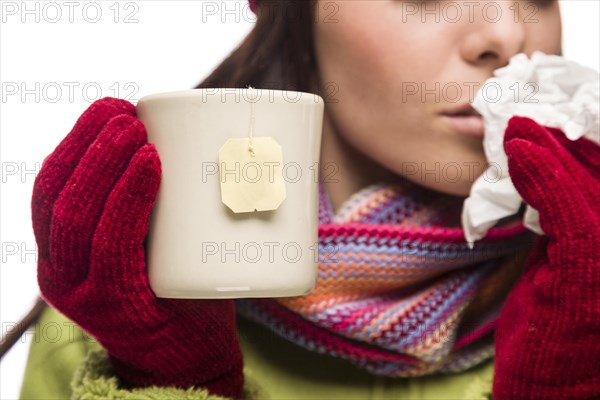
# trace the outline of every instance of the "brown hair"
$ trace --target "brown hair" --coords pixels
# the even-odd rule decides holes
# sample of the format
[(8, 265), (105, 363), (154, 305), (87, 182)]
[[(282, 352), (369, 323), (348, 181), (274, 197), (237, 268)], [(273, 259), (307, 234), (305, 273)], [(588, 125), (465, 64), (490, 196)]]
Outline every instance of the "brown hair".
[(317, 84), (317, 73), (314, 43), (313, 25), (315, 0), (260, 0), (256, 10), (257, 19), (254, 27), (239, 46), (203, 81), (195, 88), (244, 88), (250, 85), (256, 88), (279, 90), (291, 90), (305, 92), (313, 92)]

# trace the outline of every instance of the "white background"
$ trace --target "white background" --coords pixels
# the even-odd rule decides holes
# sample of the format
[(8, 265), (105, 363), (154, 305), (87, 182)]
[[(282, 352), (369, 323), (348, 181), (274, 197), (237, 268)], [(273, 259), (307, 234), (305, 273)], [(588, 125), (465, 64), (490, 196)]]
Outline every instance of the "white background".
[[(35, 23), (35, 14), (26, 15), (26, 23), (21, 23), (22, 9), (12, 16), (10, 6), (23, 7), (21, 2), (0, 1), (3, 13), (0, 31), (0, 78), (2, 85), (0, 108), (0, 141), (2, 173), (0, 226), (0, 241), (2, 245), (2, 266), (0, 270), (0, 314), (3, 334), (27, 312), (37, 294), (35, 241), (31, 227), (30, 201), (35, 172), (43, 160), (69, 131), (77, 118), (95, 98), (107, 96), (128, 98), (134, 102), (144, 95), (158, 92), (188, 89), (200, 82), (225, 57), (237, 46), (254, 24), (254, 17), (245, 2), (161, 1), (140, 0), (133, 2), (96, 1), (102, 13), (97, 23), (87, 22), (84, 16), (94, 20), (96, 8), (84, 8), (88, 2), (76, 2), (80, 6), (73, 8), (73, 22), (69, 21), (69, 10), (62, 1), (55, 2), (63, 14), (56, 24), (48, 22), (57, 18), (56, 8), (44, 7), (47, 2), (27, 2), (30, 10), (38, 3), (40, 21)], [(599, 70), (600, 9), (598, 0), (562, 0), (565, 57)], [(0, 365), (0, 399), (16, 400), (31, 338), (29, 334), (13, 348)], [(37, 81), (40, 85), (39, 100), (32, 93), (21, 99), (21, 89), (34, 89)], [(16, 95), (9, 95), (15, 83), (19, 91)], [(226, 9), (233, 11), (229, 14), (221, 12)], [(73, 89), (72, 98), (69, 92), (70, 84)], [(124, 23), (128, 16), (132, 23)]]

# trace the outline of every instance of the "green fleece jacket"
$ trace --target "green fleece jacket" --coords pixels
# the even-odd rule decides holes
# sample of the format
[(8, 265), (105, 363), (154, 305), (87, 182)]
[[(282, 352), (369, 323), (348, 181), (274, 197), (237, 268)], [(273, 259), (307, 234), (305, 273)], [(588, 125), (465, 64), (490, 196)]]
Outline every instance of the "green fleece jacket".
[[(488, 361), (463, 373), (448, 375), (435, 375), (418, 378), (390, 378), (375, 376), (354, 366), (345, 360), (311, 352), (277, 336), (263, 327), (238, 316), (238, 331), (244, 359), (245, 399), (299, 400), (318, 399), (374, 399), (412, 399), (443, 399), (486, 400), (490, 398), (493, 374), (493, 360)], [(43, 313), (35, 328), (31, 343), (20, 399), (80, 399), (84, 400), (107, 399), (156, 399), (223, 400), (223, 397), (212, 395), (200, 387), (180, 388), (172, 387), (166, 388), (152, 387), (125, 390), (112, 369), (104, 349), (83, 332), (71, 321), (49, 306)]]

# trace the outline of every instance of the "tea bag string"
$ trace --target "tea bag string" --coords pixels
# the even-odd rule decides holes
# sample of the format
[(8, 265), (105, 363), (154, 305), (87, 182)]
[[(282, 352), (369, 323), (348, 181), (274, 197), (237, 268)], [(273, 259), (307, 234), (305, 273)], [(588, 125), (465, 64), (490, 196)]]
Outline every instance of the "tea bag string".
[(255, 110), (254, 105), (255, 107), (254, 101), (256, 97), (255, 96), (256, 92), (255, 91), (256, 89), (251, 86), (247, 86), (251, 95), (250, 112), (249, 140), (248, 150), (250, 153), (251, 157), (255, 157), (255, 150), (253, 144), (253, 132), (255, 120)]

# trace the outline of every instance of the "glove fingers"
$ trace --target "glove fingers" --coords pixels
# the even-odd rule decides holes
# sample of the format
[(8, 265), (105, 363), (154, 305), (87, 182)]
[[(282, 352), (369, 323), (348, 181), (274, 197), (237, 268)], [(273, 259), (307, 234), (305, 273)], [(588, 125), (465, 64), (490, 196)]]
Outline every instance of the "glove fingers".
[[(146, 144), (134, 155), (126, 171), (116, 184), (108, 199), (93, 239), (91, 264), (88, 280), (91, 284), (105, 285), (106, 295), (121, 298), (125, 296), (146, 307), (156, 299), (150, 288), (147, 275), (143, 242), (147, 233), (151, 211), (159, 188), (161, 176), (161, 166), (159, 157), (153, 144)], [(138, 310), (142, 315), (144, 310)]]
[(120, 115), (110, 120), (83, 157), (56, 201), (52, 219), (50, 237), (50, 255), (53, 268), (69, 283), (78, 283), (87, 275), (92, 237), (104, 208), (107, 197), (126, 168), (132, 156), (147, 140), (146, 132), (142, 123), (134, 117), (127, 115)]
[(568, 139), (564, 133), (560, 129), (552, 128), (548, 128), (548, 130), (560, 144), (566, 148), (576, 160), (578, 160), (595, 179), (600, 180), (600, 146), (592, 141), (584, 137), (574, 141)]
[(78, 119), (71, 131), (59, 144), (56, 148), (44, 161), (34, 183), (31, 203), (33, 228), (37, 243), (40, 258), (49, 259), (49, 245), (50, 227), (54, 203), (71, 175), (90, 145), (97, 137), (99, 133), (109, 120), (116, 116), (123, 114), (135, 116), (135, 106), (127, 101), (107, 97), (94, 102)]
[[(561, 142), (547, 129), (531, 119), (523, 117), (513, 117), (509, 122), (504, 139), (504, 143), (517, 138), (532, 142), (539, 146), (550, 150), (553, 154), (555, 159), (557, 159), (567, 171), (574, 175), (579, 175), (583, 173), (589, 174), (579, 161), (574, 158)], [(575, 143), (568, 144), (569, 149), (575, 147)], [(565, 136), (561, 131), (560, 135)]]
[[(586, 139), (577, 141), (578, 143), (570, 141), (560, 130), (554, 133), (529, 118), (519, 117), (512, 117), (509, 123), (504, 140), (506, 153), (509, 154), (505, 144), (515, 139), (519, 139), (530, 142), (537, 146), (533, 148), (545, 148), (551, 153), (552, 158), (545, 162), (547, 169), (551, 161), (561, 165), (568, 174), (573, 177), (578, 177), (574, 180), (579, 186), (579, 188), (590, 203), (590, 204), (597, 199), (597, 194), (589, 188), (589, 183), (595, 179), (592, 173), (600, 174), (600, 171), (592, 166), (582, 164), (582, 160), (575, 155), (570, 153), (569, 150), (576, 150), (580, 153), (586, 153), (584, 160), (593, 156), (598, 153), (598, 149), (590, 148), (589, 144), (597, 148), (595, 144)], [(563, 142), (565, 140), (571, 143)]]
[(598, 182), (590, 179), (584, 192), (580, 186), (549, 149), (542, 147), (523, 139), (513, 139), (505, 143), (506, 152), (508, 157), (509, 172), (515, 187), (527, 203), (538, 210), (540, 215), (540, 224), (545, 233), (552, 238), (558, 238), (563, 236), (565, 227), (569, 227), (569, 233), (574, 236), (589, 237), (590, 233), (596, 232), (599, 222), (598, 213), (594, 205), (600, 191)]

